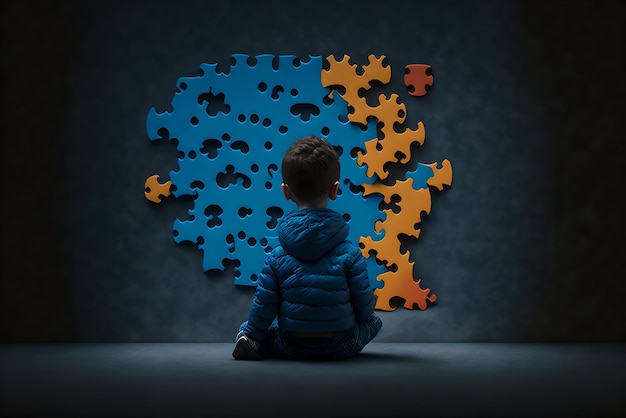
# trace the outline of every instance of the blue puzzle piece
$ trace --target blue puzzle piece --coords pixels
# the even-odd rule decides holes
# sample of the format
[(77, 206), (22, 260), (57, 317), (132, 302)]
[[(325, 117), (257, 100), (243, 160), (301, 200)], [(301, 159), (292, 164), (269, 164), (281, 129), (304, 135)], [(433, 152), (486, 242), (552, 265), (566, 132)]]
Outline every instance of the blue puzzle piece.
[[(267, 225), (272, 218), (267, 212), (271, 206), (283, 214), (295, 209), (293, 203), (285, 200), (280, 190), (281, 178), (279, 169), (283, 154), (295, 139), (312, 134), (322, 137), (339, 149), (342, 168), (341, 196), (328, 206), (348, 216), (351, 229), (350, 239), (356, 244), (361, 236), (380, 236), (374, 232), (374, 223), (383, 216), (378, 207), (380, 196), (363, 197), (360, 192), (353, 192), (345, 181), (357, 184), (371, 182), (350, 152), (355, 148), (364, 149), (364, 143), (377, 136), (375, 123), (371, 123), (364, 129), (347, 121), (347, 103), (337, 93), (331, 102), (326, 98), (331, 91), (321, 85), (322, 58), (316, 55), (302, 62), (295, 56), (260, 55), (250, 59), (248, 55), (236, 54), (229, 73), (217, 73), (216, 64), (202, 64), (200, 76), (179, 78), (170, 111), (159, 113), (153, 108), (148, 114), (146, 125), (149, 139), (156, 140), (165, 136), (164, 128), (171, 141), (176, 139), (179, 153), (178, 169), (170, 172), (174, 196), (194, 196), (194, 206), (189, 211), (190, 219), (174, 221), (174, 240), (178, 243), (185, 241), (195, 243), (203, 252), (203, 267), (205, 271), (222, 267), (225, 259), (240, 260), (240, 265), (236, 269), (235, 284), (253, 286), (267, 253), (278, 244), (275, 227)], [(367, 263), (372, 286), (379, 287), (376, 277), (386, 270), (370, 258)], [(223, 95), (224, 110), (210, 114), (212, 101), (218, 95)], [(278, 63), (277, 69), (272, 68), (275, 59)], [(305, 116), (302, 109), (311, 112)]]

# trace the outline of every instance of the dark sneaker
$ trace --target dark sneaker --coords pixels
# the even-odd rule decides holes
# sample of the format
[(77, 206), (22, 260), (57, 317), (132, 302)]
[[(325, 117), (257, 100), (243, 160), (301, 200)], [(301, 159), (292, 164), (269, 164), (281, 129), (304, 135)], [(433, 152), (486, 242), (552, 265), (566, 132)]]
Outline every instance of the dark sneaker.
[(238, 338), (234, 349), (232, 355), (236, 360), (261, 360), (262, 357), (259, 351), (257, 342), (244, 335)]

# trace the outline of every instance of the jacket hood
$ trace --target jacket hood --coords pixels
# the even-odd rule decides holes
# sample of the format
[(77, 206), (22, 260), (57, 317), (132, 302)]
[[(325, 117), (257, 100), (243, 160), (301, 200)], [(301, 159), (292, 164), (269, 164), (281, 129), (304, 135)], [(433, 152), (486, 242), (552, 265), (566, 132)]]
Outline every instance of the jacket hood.
[(291, 212), (279, 223), (278, 234), (279, 241), (284, 250), (296, 258), (306, 261), (314, 261), (322, 257), (348, 237), (349, 226), (341, 215), (336, 211), (326, 208), (306, 208)]

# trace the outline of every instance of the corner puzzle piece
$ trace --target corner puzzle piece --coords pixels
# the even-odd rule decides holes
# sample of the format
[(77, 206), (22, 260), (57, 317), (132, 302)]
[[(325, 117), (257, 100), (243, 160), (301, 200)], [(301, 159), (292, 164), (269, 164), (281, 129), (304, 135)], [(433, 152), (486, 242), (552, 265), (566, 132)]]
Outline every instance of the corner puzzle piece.
[(428, 91), (426, 87), (427, 86), (433, 87), (434, 78), (432, 74), (427, 74), (428, 70), (432, 70), (430, 65), (424, 64), (409, 64), (405, 66), (404, 83), (409, 93), (410, 94), (418, 97), (426, 95)]
[[(194, 196), (194, 205), (188, 212), (188, 220), (176, 219), (173, 228), (174, 242), (192, 241), (203, 253), (203, 267), (205, 271), (223, 266), (226, 259), (239, 261), (234, 282), (238, 285), (254, 286), (267, 252), (277, 244), (276, 231), (270, 225), (295, 207), (282, 196), (278, 171), (283, 154), (295, 139), (312, 134), (322, 137), (338, 148), (345, 181), (358, 184), (366, 178), (365, 170), (354, 163), (355, 148), (362, 149), (365, 141), (375, 136), (376, 128), (373, 122), (362, 128), (349, 123), (347, 103), (340, 97), (328, 101), (330, 90), (321, 85), (322, 59), (314, 55), (303, 61), (294, 56), (261, 55), (254, 57), (236, 53), (228, 73), (217, 73), (216, 64), (201, 64), (201, 76), (180, 78), (169, 111), (159, 113), (152, 107), (145, 122), (149, 139), (158, 140), (167, 137), (178, 142), (178, 170), (169, 172), (174, 196)], [(381, 215), (377, 209), (380, 199), (376, 196), (366, 199), (359, 193), (342, 186), (340, 198), (333, 202), (335, 209), (348, 216), (351, 229), (350, 238), (356, 243), (361, 235), (367, 234)], [(384, 271), (384, 266), (369, 262), (368, 269), (374, 278)], [(282, 213), (276, 220), (267, 214), (270, 207)], [(311, 110), (307, 118), (297, 110), (303, 108)], [(220, 111), (215, 111), (215, 102), (220, 96)]]
[(164, 198), (170, 196), (170, 187), (172, 183), (171, 181), (166, 181), (165, 183), (161, 183), (157, 180), (161, 177), (155, 174), (147, 178), (144, 185), (144, 192), (146, 199), (147, 199), (155, 203), (161, 203), (162, 197)]

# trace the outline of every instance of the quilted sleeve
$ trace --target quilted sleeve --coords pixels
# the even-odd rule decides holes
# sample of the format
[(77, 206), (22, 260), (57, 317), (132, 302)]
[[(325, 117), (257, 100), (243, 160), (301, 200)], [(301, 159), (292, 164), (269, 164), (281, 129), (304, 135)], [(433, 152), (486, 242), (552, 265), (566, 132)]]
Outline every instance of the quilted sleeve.
[(272, 263), (274, 259), (270, 254), (267, 258), (261, 271), (250, 311), (247, 325), (244, 331), (246, 335), (255, 340), (260, 341), (264, 339), (267, 330), (277, 315), (280, 302), (280, 292), (276, 276), (272, 267)]
[(370, 317), (374, 310), (376, 301), (374, 293), (369, 281), (367, 266), (365, 259), (358, 248), (354, 247), (352, 251), (353, 255), (352, 259), (353, 261), (349, 267), (347, 275), (353, 309), (357, 321), (361, 322)]

